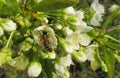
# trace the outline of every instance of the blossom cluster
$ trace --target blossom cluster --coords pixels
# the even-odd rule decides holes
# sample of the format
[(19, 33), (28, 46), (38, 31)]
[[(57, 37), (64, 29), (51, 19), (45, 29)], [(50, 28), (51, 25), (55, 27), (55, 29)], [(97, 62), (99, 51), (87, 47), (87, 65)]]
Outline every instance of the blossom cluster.
[[(50, 71), (51, 75), (56, 78), (70, 78), (70, 74), (69, 72), (70, 66), (74, 64), (73, 60), (79, 62), (83, 62), (87, 61), (87, 60), (91, 62), (91, 66), (94, 71), (98, 66), (98, 62), (97, 65), (95, 57), (96, 53), (96, 48), (98, 48), (99, 47), (97, 42), (93, 41), (93, 37), (89, 34), (90, 32), (95, 30), (98, 26), (101, 26), (101, 22), (103, 21), (102, 17), (105, 13), (105, 10), (103, 5), (99, 3), (99, 0), (93, 0), (93, 1), (89, 9), (92, 15), (89, 15), (92, 17), (88, 20), (86, 20), (86, 16), (84, 11), (82, 9), (78, 10), (74, 9), (72, 5), (68, 7), (63, 9), (59, 9), (55, 11), (51, 12), (43, 13), (45, 12), (37, 12), (31, 13), (31, 8), (29, 8), (24, 12), (26, 16), (18, 14), (13, 18), (11, 17), (13, 19), (0, 18), (0, 37), (0, 41), (4, 41), (4, 37), (7, 41), (7, 45), (3, 48), (0, 51), (0, 65), (4, 64), (5, 63), (9, 64), (11, 66), (16, 67), (17, 70), (25, 70), (27, 67), (28, 76), (31, 77), (38, 77), (43, 72), (45, 72)], [(11, 46), (12, 43), (16, 44), (15, 47), (18, 53), (18, 56), (12, 59), (12, 50), (10, 50)], [(111, 12), (115, 12), (113, 11), (119, 7), (117, 5), (113, 5), (109, 10)], [(5, 32), (10, 33), (6, 35), (10, 35), (9, 39), (6, 39), (7, 37), (5, 36)], [(98, 31), (94, 33), (98, 35), (94, 37), (100, 38), (98, 32), (97, 34)], [(39, 3), (43, 1), (44, 0), (36, 0), (37, 3)], [(101, 63), (106, 67), (104, 64), (104, 61), (103, 61), (99, 63)], [(21, 0), (17, 0), (20, 4)], [(11, 39), (15, 38), (15, 41)], [(13, 33), (15, 36), (16, 37), (13, 37)], [(16, 41), (22, 41), (20, 42), (16, 43), (18, 42)], [(26, 0), (24, 0), (25, 4)], [(95, 68), (95, 63), (96, 65), (96, 67)], [(29, 11), (29, 13), (26, 12)], [(15, 34), (14, 32), (16, 30)]]

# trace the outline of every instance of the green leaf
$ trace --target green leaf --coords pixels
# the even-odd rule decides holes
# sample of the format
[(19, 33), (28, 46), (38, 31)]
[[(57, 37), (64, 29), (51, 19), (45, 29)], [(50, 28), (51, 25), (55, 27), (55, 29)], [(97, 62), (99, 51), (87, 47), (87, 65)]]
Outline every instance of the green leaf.
[(94, 56), (95, 56), (95, 60), (99, 62), (103, 71), (107, 72), (107, 67), (105, 63), (101, 58), (100, 56), (99, 49), (97, 47), (95, 50), (96, 52)]
[(108, 73), (110, 78), (112, 78), (114, 72), (115, 64), (115, 59), (114, 55), (111, 51), (107, 50), (107, 47), (103, 46), (102, 47), (103, 53), (105, 62), (107, 67)]
[(109, 25), (118, 14), (118, 13), (120, 9), (120, 8), (119, 8), (115, 10), (107, 19), (104, 23), (102, 27), (102, 31)]
[(92, 39), (95, 39), (97, 35), (98, 37), (100, 30), (97, 28), (95, 28), (93, 29), (87, 33)]
[(27, 7), (31, 8), (36, 5), (36, 4), (35, 0), (28, 0), (26, 1), (27, 3)]
[(53, 78), (53, 74), (52, 74), (54, 70), (53, 66), (54, 68), (52, 61), (53, 60), (45, 59), (44, 62), (44, 66), (43, 66), (47, 75), (47, 78)]
[(20, 12), (20, 8), (18, 2), (15, 0), (6, 0), (6, 4), (1, 7), (0, 10), (0, 15), (14, 15)]
[(76, 3), (80, 1), (78, 0), (42, 0), (41, 2), (37, 3), (38, 4), (34, 6), (36, 7), (32, 8), (36, 11), (43, 11), (43, 12), (56, 11), (54, 10), (65, 8), (71, 6)]
[(115, 53), (115, 58), (116, 58), (119, 63), (120, 61), (120, 56), (116, 54)]
[(105, 45), (110, 48), (114, 50), (120, 50), (120, 44), (108, 41), (107, 39), (102, 37), (103, 38), (97, 38), (97, 40), (100, 44)]
[(112, 49), (116, 50), (120, 50), (120, 44), (114, 43), (107, 41), (105, 41), (104, 44)]
[(104, 37), (108, 38), (120, 44), (120, 40), (118, 40), (113, 37), (109, 35), (104, 35)]

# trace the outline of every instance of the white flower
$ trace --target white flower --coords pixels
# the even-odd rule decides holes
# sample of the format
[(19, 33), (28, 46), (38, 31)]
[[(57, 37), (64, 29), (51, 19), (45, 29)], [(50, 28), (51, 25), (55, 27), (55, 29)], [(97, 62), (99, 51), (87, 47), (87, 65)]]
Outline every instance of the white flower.
[(43, 31), (47, 32), (47, 39), (48, 39), (50, 43), (48, 44), (50, 44), (52, 49), (56, 48), (57, 44), (57, 38), (55, 36), (54, 30), (52, 28), (45, 25), (41, 26), (40, 26), (34, 29), (33, 34), (34, 40), (39, 44), (41, 48), (44, 48), (43, 41), (42, 43), (43, 39)]
[(61, 76), (62, 75), (65, 73), (66, 69), (66, 67), (68, 67), (72, 64), (73, 64), (71, 57), (71, 54), (66, 55), (68, 56), (62, 57), (61, 57), (59, 62), (55, 64), (55, 67), (57, 75)]
[[(86, 22), (83, 21), (83, 18), (84, 18), (84, 13), (82, 11), (79, 10), (79, 11), (77, 11), (75, 12), (75, 16), (78, 18), (78, 21), (76, 22), (78, 24), (77, 31), (79, 31), (80, 33), (86, 33), (86, 32), (89, 32), (91, 29), (94, 29), (92, 27), (87, 26)], [(78, 23), (77, 22), (78, 22)]]
[(61, 65), (58, 63), (59, 64), (55, 64), (55, 66), (56, 74), (60, 76), (64, 74), (63, 73), (65, 72), (65, 69), (63, 65)]
[(29, 77), (38, 77), (42, 70), (42, 67), (40, 63), (38, 62), (31, 62), (29, 67), (28, 68), (28, 73)]
[(71, 54), (69, 54), (66, 56), (61, 58), (61, 60), (60, 64), (64, 66), (71, 66), (69, 65), (73, 64), (71, 56)]
[(0, 26), (0, 37), (4, 35), (4, 32), (2, 28)]
[(69, 14), (74, 15), (75, 13), (75, 11), (73, 7), (72, 6), (67, 8), (63, 11), (67, 14)]
[(98, 45), (91, 45), (86, 48), (82, 49), (81, 49), (77, 52), (73, 52), (72, 55), (75, 60), (79, 62), (85, 62), (86, 60), (93, 61), (94, 61), (94, 55), (95, 51), (94, 51), (97, 46)]
[(5, 28), (6, 31), (10, 31), (8, 32), (16, 30), (17, 26), (16, 28), (16, 23), (15, 23), (11, 20), (5, 20), (5, 22), (1, 23), (1, 24), (4, 30)]
[(98, 45), (91, 45), (87, 47), (86, 52), (86, 56), (88, 60), (93, 61), (94, 61), (94, 55), (95, 51), (94, 51), (97, 46)]
[(80, 38), (79, 33), (75, 32), (74, 33), (66, 38), (66, 40), (70, 42), (72, 45), (74, 50), (79, 50), (79, 40)]
[(98, 22), (102, 21), (102, 17), (104, 13), (104, 6), (98, 3), (100, 2), (98, 0), (94, 0), (92, 3), (90, 8), (92, 12), (94, 9), (95, 13), (92, 18), (91, 17), (90, 23), (95, 26), (99, 26), (101, 24)]
[(91, 5), (91, 9), (92, 9), (98, 13), (104, 13), (105, 9), (104, 11), (104, 6), (100, 4), (99, 5), (99, 0), (94, 0)]
[(113, 4), (109, 9), (110, 13), (111, 12), (115, 11), (118, 7), (119, 9), (119, 6), (115, 4)]
[(79, 39), (80, 44), (84, 46), (88, 46), (90, 44), (91, 40), (91, 38), (86, 34), (79, 34), (80, 38)]

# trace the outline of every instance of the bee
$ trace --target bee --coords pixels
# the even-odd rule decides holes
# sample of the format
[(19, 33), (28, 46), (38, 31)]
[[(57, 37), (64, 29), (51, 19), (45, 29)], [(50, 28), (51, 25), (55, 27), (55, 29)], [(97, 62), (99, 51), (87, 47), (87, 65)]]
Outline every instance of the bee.
[(52, 52), (52, 48), (50, 43), (48, 33), (46, 31), (42, 31), (42, 33), (40, 43), (41, 41), (43, 46), (47, 51)]

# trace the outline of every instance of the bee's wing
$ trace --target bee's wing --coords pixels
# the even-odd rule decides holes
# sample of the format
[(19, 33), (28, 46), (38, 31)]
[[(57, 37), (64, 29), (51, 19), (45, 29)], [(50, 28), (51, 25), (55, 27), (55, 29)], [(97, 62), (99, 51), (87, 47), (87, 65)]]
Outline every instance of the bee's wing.
[(42, 35), (40, 35), (39, 40), (39, 44), (40, 48), (44, 49), (42, 48), (44, 48), (44, 43), (43, 45), (44, 39), (43, 40)]
[(55, 35), (50, 35), (49, 37), (49, 41), (52, 48), (53, 49), (57, 47), (57, 37), (56, 39)]

